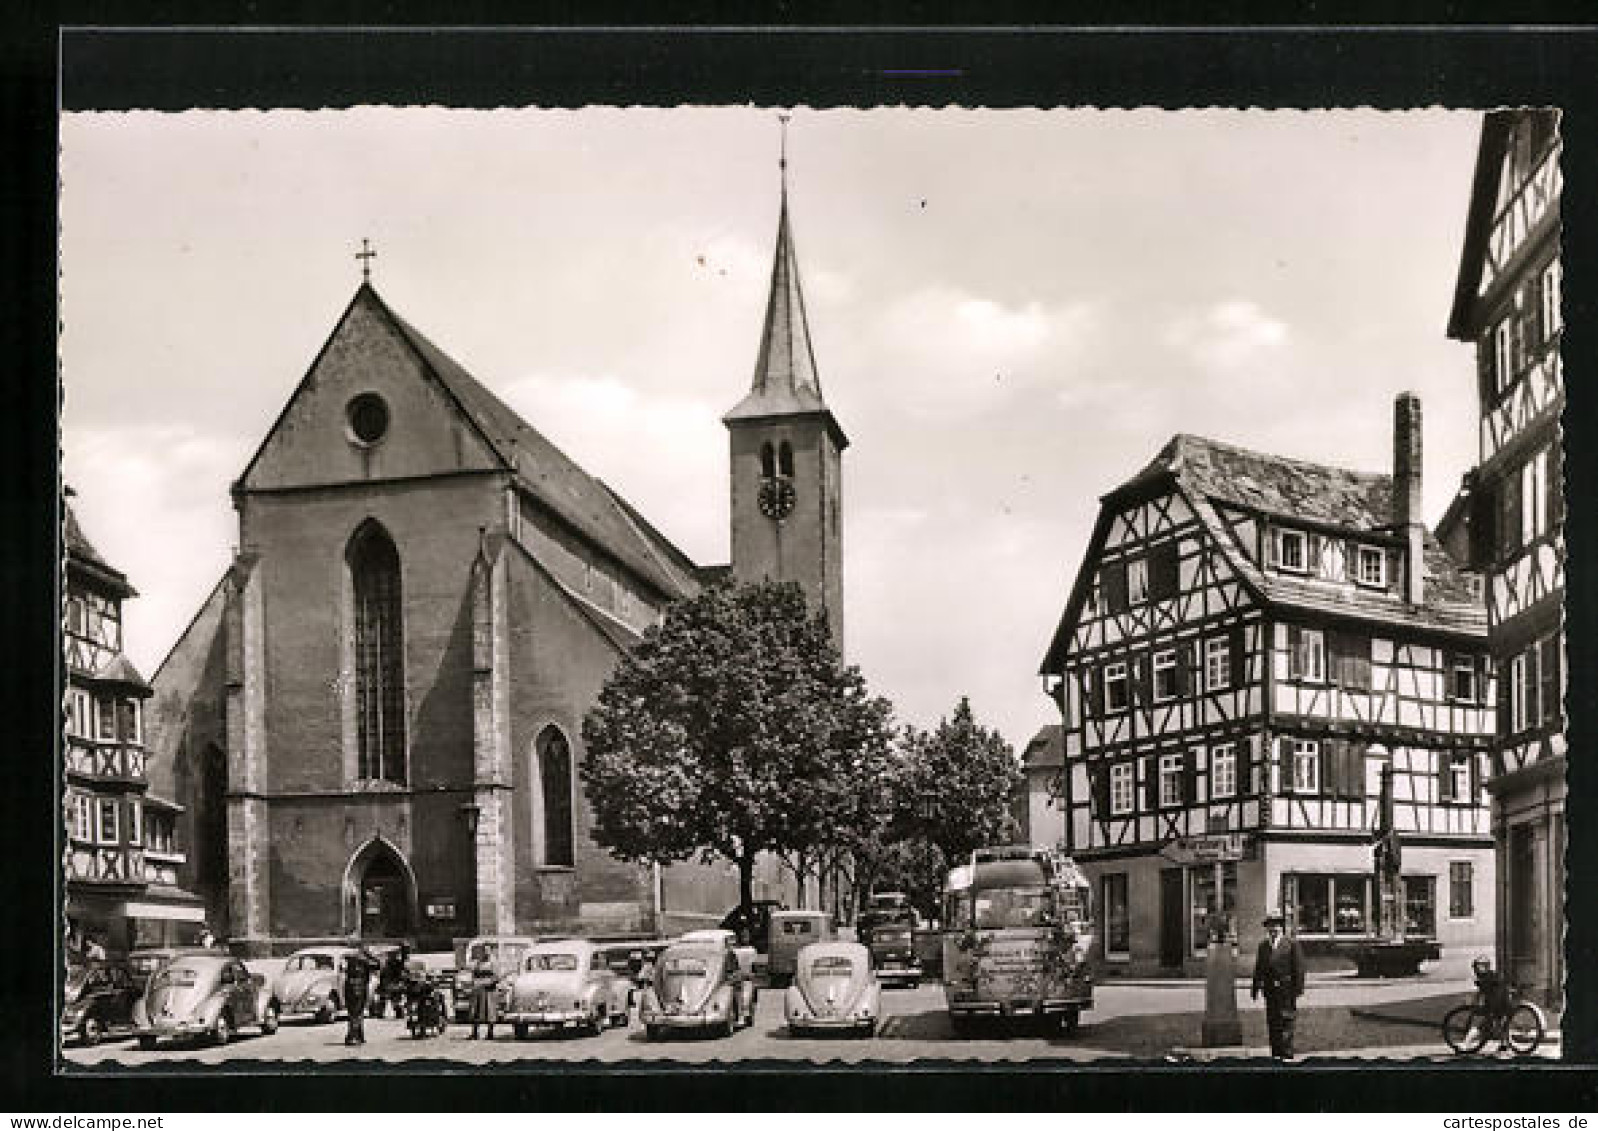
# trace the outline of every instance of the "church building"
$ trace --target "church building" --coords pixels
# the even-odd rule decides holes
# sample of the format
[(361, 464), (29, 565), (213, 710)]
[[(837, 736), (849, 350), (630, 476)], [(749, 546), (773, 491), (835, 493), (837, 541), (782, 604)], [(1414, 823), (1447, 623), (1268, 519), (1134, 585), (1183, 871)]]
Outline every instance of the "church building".
[[(190, 884), (206, 898), (220, 933), (256, 953), (329, 937), (415, 938), (424, 948), (479, 934), (664, 931), (714, 924), (738, 900), (735, 870), (694, 863), (656, 869), (620, 862), (594, 841), (581, 781), (582, 721), (616, 663), (677, 601), (722, 578), (797, 580), (842, 643), (841, 454), (847, 440), (823, 399), (807, 326), (784, 184), (766, 315), (750, 391), (725, 417), (731, 449), (731, 565), (698, 567), (620, 494), (582, 469), (363, 283), (231, 490), (239, 527), (235, 559), (155, 676), (151, 728), (185, 804)], [(756, 893), (779, 897), (780, 876), (768, 867)]]

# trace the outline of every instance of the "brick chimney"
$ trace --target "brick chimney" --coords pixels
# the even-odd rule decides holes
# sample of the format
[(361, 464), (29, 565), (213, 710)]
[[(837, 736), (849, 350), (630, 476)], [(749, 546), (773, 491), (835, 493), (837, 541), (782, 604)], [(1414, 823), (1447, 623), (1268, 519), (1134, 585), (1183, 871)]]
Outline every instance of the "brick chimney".
[(1422, 479), (1422, 412), (1420, 399), (1412, 392), (1403, 392), (1396, 397), (1394, 405), (1394, 457), (1392, 491), (1393, 521), (1395, 528), (1405, 538), (1404, 593), (1407, 603), (1418, 605), (1424, 601), (1424, 537)]

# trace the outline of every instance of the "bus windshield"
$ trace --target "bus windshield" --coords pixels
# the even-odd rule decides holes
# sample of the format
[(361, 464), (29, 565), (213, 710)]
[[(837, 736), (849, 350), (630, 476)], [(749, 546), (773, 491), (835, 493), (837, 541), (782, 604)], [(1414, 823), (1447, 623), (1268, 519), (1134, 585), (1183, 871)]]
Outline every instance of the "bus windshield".
[(979, 930), (1052, 926), (1057, 923), (1057, 911), (1053, 893), (1047, 890), (991, 889), (977, 892), (974, 900), (975, 928)]

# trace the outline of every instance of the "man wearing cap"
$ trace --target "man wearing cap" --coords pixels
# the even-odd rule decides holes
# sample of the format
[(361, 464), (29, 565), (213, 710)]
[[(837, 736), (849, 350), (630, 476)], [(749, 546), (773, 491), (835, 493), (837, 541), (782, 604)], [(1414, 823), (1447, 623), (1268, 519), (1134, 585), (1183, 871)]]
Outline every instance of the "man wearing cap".
[(1258, 948), (1251, 986), (1251, 998), (1257, 1000), (1262, 991), (1265, 995), (1268, 1030), (1272, 1056), (1280, 1060), (1292, 1060), (1297, 1000), (1304, 990), (1304, 958), (1297, 940), (1285, 935), (1285, 917), (1272, 912), (1262, 921), (1268, 935)]

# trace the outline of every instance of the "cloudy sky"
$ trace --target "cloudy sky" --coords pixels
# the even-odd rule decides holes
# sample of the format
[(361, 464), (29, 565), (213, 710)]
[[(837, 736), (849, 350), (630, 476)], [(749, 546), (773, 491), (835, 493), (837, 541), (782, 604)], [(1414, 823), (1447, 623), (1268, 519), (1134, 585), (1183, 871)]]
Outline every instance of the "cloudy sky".
[[(849, 656), (908, 721), (929, 726), (963, 694), (1018, 747), (1052, 715), (1035, 673), (1079, 564), (1101, 495), (1139, 468), (1178, 430), (1362, 470), (1389, 471), (1392, 395), (1415, 389), (1426, 409), (1426, 507), (1435, 522), (1474, 455), (1473, 359), (1445, 334), (1480, 116), (1467, 113), (796, 111), (789, 128), (791, 212), (823, 390), (853, 443), (845, 456), (845, 586)], [(226, 565), (236, 532), (227, 492), (360, 282), (353, 254), (364, 236), (378, 249), (373, 282), (389, 302), (591, 472), (619, 489), (699, 563), (728, 560), (725, 411), (747, 390), (757, 346), (776, 224), (778, 127), (772, 110), (464, 111), (366, 108), (351, 111), (70, 114), (61, 125), (63, 468), (89, 536), (142, 593), (128, 608), (128, 653), (150, 675)]]

